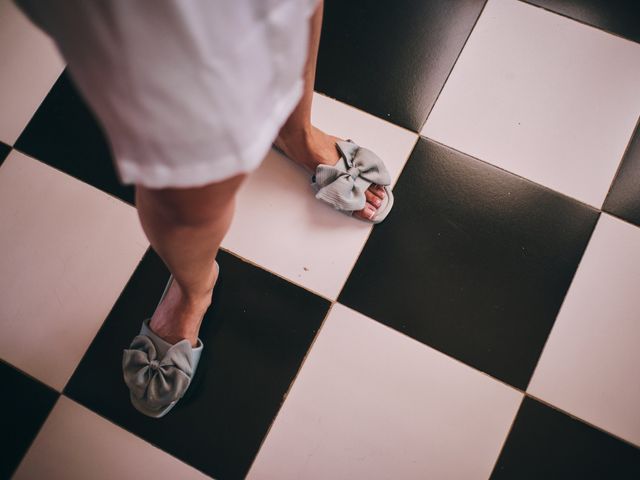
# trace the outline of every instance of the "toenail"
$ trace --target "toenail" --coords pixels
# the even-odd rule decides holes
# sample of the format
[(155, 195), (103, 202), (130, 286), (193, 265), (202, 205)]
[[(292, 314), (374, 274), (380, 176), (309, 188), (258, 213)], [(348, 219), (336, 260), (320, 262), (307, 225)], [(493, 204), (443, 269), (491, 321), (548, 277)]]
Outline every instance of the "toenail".
[(372, 219), (375, 214), (375, 210), (374, 210), (371, 208), (367, 208), (367, 217), (370, 219)]

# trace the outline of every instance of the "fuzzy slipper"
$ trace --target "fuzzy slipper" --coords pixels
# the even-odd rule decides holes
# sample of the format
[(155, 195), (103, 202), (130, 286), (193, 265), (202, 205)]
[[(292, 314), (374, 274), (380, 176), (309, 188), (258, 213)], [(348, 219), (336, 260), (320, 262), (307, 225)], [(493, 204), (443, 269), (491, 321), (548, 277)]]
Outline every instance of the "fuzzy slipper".
[(385, 191), (385, 197), (372, 218), (366, 221), (377, 224), (384, 220), (392, 208), (394, 199), (390, 186), (391, 178), (382, 160), (373, 152), (365, 148), (360, 147), (351, 140), (337, 142), (336, 146), (341, 156), (336, 165), (319, 165), (312, 179), (312, 185), (316, 193), (317, 198), (329, 204), (338, 210), (348, 215), (361, 210), (365, 207), (366, 201), (365, 191), (373, 184), (382, 186)]
[[(203, 342), (198, 338), (196, 348), (192, 347), (190, 341), (186, 339), (172, 345), (161, 338), (149, 328), (149, 319), (145, 319), (142, 324), (141, 331), (133, 340), (129, 348), (124, 350), (122, 364), (124, 380), (130, 391), (130, 399), (133, 406), (144, 415), (155, 418), (161, 418), (171, 410), (185, 394), (192, 382), (203, 350)], [(159, 303), (160, 305), (174, 280), (171, 275)]]

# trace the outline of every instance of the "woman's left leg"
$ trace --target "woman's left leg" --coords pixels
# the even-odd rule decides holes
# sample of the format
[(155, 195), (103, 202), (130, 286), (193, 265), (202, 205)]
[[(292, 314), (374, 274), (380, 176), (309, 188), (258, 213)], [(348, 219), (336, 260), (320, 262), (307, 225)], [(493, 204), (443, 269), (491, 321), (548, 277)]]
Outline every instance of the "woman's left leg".
[[(335, 144), (340, 139), (325, 133), (311, 124), (311, 110), (318, 52), (322, 24), (323, 4), (321, 0), (311, 19), (308, 54), (304, 72), (304, 92), (302, 98), (281, 129), (275, 143), (290, 159), (314, 172), (317, 166), (321, 164), (334, 165), (340, 159)], [(384, 197), (385, 193), (383, 188), (376, 185), (372, 185), (365, 193), (367, 202), (363, 210), (354, 213), (354, 215), (366, 219), (370, 219), (374, 216)]]

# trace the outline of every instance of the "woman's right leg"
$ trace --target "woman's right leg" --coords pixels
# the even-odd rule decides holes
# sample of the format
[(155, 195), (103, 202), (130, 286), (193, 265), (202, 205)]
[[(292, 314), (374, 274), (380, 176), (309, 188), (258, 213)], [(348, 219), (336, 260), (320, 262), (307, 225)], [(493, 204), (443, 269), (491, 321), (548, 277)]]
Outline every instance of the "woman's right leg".
[(246, 175), (239, 175), (221, 182), (195, 188), (185, 188), (149, 189), (141, 185), (136, 186), (136, 202), (141, 224), (152, 246), (168, 267), (175, 279), (163, 301), (152, 316), (150, 328), (162, 338), (172, 344), (186, 338), (195, 347), (202, 318), (211, 300), (211, 293), (217, 279), (217, 272), (214, 267), (214, 261), (221, 242), (230, 225), (234, 210), (235, 195)]

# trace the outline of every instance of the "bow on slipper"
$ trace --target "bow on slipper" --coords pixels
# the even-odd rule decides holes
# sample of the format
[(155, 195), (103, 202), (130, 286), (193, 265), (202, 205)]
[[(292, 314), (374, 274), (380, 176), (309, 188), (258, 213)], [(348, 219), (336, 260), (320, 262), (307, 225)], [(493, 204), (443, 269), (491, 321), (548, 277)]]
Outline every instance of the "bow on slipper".
[(202, 342), (199, 338), (197, 347), (193, 348), (189, 340), (184, 340), (172, 345), (161, 338), (149, 328), (149, 318), (143, 322), (140, 334), (134, 338), (129, 348), (124, 350), (122, 360), (123, 378), (129, 389), (131, 403), (138, 411), (150, 417), (159, 418), (169, 412), (184, 395), (192, 382), (203, 348)]
[(342, 158), (334, 166), (328, 165), (319, 165), (312, 180), (312, 184), (316, 192), (317, 198), (350, 215), (355, 211), (361, 210), (365, 207), (366, 201), (365, 193), (372, 183), (384, 187), (385, 197), (373, 218), (369, 221), (379, 223), (387, 216), (393, 204), (393, 195), (390, 188), (391, 178), (382, 160), (373, 152), (365, 148), (360, 147), (352, 141), (348, 140), (335, 143)]
[(123, 357), (123, 373), (125, 382), (134, 398), (142, 402), (151, 410), (159, 410), (176, 401), (182, 397), (189, 385), (193, 372), (191, 348), (188, 340), (184, 340), (170, 347), (166, 353), (160, 359), (155, 346), (149, 337), (138, 335), (133, 340), (129, 349), (124, 350)]

